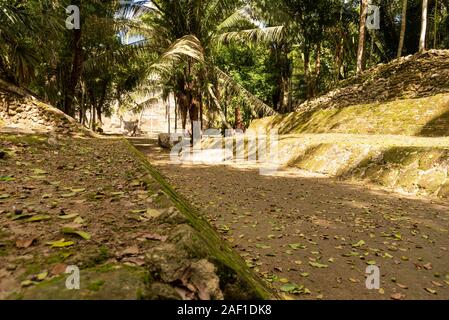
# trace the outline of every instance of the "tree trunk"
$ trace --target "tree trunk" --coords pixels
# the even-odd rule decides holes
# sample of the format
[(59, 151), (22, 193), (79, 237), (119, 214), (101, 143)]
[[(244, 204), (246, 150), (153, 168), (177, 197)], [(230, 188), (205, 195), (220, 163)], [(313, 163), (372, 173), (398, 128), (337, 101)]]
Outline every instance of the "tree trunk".
[(91, 110), (91, 114), (92, 120), (91, 124), (93, 132), (94, 131), (96, 131), (96, 109), (94, 105), (92, 105)]
[(167, 112), (168, 128), (168, 134), (171, 134), (171, 121), (170, 116), (171, 118), (170, 109), (170, 99), (168, 96), (166, 103)]
[(400, 58), (402, 55), (403, 46), (405, 37), (406, 26), (407, 20), (407, 0), (403, 0), (402, 11), (402, 16), (400, 36), (399, 43), (398, 47), (397, 58)]
[(365, 70), (366, 61), (365, 60), (365, 54), (366, 32), (366, 24), (368, 9), (368, 0), (361, 0), (360, 16), (359, 31), (359, 38), (357, 56), (357, 73), (359, 73)]
[(101, 91), (102, 89), (100, 100), (97, 106), (97, 110), (98, 118), (99, 123), (102, 124), (102, 112), (103, 111), (107, 93), (108, 81), (106, 80), (104, 80)]
[(178, 106), (177, 102), (176, 95), (174, 92), (173, 94), (175, 109), (175, 133), (177, 133), (178, 121)]
[(192, 97), (190, 106), (189, 110), (189, 114), (191, 127), (191, 143), (192, 147), (194, 142), (193, 140), (194, 134), (194, 122), (196, 122), (200, 119), (198, 117), (199, 109), (199, 105), (198, 100), (196, 97)]
[(186, 129), (187, 113), (189, 108), (187, 99), (187, 95), (183, 92), (177, 92), (176, 96), (177, 100), (177, 106), (181, 116), (182, 128), (184, 130)]
[(419, 45), (419, 51), (422, 52), (426, 50), (426, 42), (427, 22), (427, 18), (428, 4), (428, 0), (422, 0), (422, 10), (421, 29)]
[(96, 108), (97, 117), (98, 121), (97, 121), (100, 126), (102, 123), (102, 109), (101, 105), (98, 105)]
[(313, 84), (312, 89), (312, 97), (316, 96), (318, 93), (318, 89), (319, 79), (321, 72), (321, 43), (318, 43), (317, 46), (316, 50), (315, 65), (315, 71)]
[(433, 48), (436, 49), (437, 45), (438, 26), (438, 8), (439, 4), (438, 0), (435, 1), (434, 16), (434, 31), (433, 44)]
[(203, 98), (201, 92), (199, 95), (199, 105), (200, 121), (200, 127), (202, 131), (203, 129)]
[(304, 44), (304, 53), (303, 51), (304, 57), (304, 80), (305, 84), (306, 98), (310, 98), (310, 74), (309, 69), (310, 61), (310, 49), (308, 44)]
[(244, 131), (244, 128), (242, 116), (240, 108), (240, 106), (237, 106), (235, 109), (235, 129), (238, 130)]
[(335, 77), (336, 81), (339, 81), (341, 78), (341, 68), (343, 63), (344, 47), (344, 41), (343, 37), (340, 41), (340, 39), (338, 39), (336, 51), (335, 68)]
[(344, 55), (344, 45), (345, 33), (343, 25), (343, 5), (340, 12), (340, 14), (338, 32), (337, 42), (336, 47), (335, 70), (335, 77), (336, 81), (339, 81), (341, 76), (341, 68), (343, 63)]
[(69, 115), (73, 117), (75, 113), (73, 105), (75, 94), (76, 89), (82, 70), (82, 52), (81, 33), (81, 29), (74, 29), (73, 32), (73, 42), (72, 46), (73, 50), (73, 56), (72, 67), (69, 81), (66, 92), (64, 104), (64, 112)]

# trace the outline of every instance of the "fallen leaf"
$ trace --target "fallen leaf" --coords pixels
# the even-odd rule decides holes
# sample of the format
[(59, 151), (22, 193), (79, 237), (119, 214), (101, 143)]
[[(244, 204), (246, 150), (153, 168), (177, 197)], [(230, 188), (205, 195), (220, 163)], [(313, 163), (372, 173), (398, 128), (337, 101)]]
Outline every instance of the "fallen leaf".
[(299, 243), (292, 243), (288, 245), (290, 246), (289, 247), (295, 250), (301, 249), (305, 249), (308, 247)]
[(68, 228), (66, 227), (61, 230), (62, 233), (67, 234), (72, 234), (77, 235), (86, 240), (90, 240), (91, 236), (90, 234), (84, 231), (78, 230), (72, 228)]
[(84, 219), (83, 218), (78, 216), (78, 217), (75, 218), (73, 222), (76, 224), (82, 225), (84, 223)]
[(397, 300), (402, 300), (405, 296), (404, 294), (400, 293), (395, 293), (390, 296), (392, 298), (390, 299)]
[(63, 219), (71, 219), (76, 217), (80, 214), (76, 213), (72, 213), (74, 214), (67, 214), (58, 216), (58, 218)]
[(328, 266), (329, 265), (319, 263), (317, 262), (309, 261), (309, 265), (310, 265), (317, 268), (327, 268)]
[(432, 264), (430, 263), (426, 263), (428, 264), (424, 264), (423, 267), (427, 270), (432, 270)]
[(35, 284), (36, 283), (30, 280), (25, 280), (21, 282), (21, 286), (24, 287), (28, 287)]
[(437, 291), (430, 288), (425, 288), (426, 291), (432, 294), (437, 294)]
[(363, 240), (358, 241), (356, 244), (352, 244), (352, 247), (356, 248), (361, 247), (364, 245), (365, 245), (365, 241)]
[(34, 215), (26, 213), (28, 214), (14, 214), (10, 216), (10, 219), (13, 221), (27, 218), (34, 217), (32, 216)]
[(37, 169), (33, 169), (33, 173), (36, 175), (43, 175), (48, 173), (44, 170), (36, 168)]
[(38, 281), (42, 281), (48, 276), (48, 272), (43, 272), (36, 275), (36, 280)]
[(69, 193), (61, 194), (61, 197), (66, 198), (68, 198), (76, 196), (78, 194), (75, 192), (71, 192)]
[(134, 265), (141, 266), (145, 264), (145, 261), (139, 258), (135, 257), (128, 257), (123, 259), (123, 262), (128, 263), (130, 263)]
[(408, 289), (408, 286), (398, 283), (397, 282), (397, 286), (403, 289)]
[(121, 254), (121, 256), (125, 256), (136, 255), (140, 253), (138, 246), (134, 245), (134, 246), (129, 247), (124, 250)]
[(60, 239), (60, 240), (48, 242), (46, 244), (51, 246), (53, 248), (59, 248), (71, 246), (75, 243), (72, 241), (65, 241), (65, 239)]
[(281, 291), (294, 294), (298, 294), (303, 292), (303, 288), (305, 287), (301, 286), (303, 285), (299, 286), (293, 283), (289, 283), (282, 285), (280, 288)]
[(31, 246), (32, 244), (36, 239), (37, 238), (34, 237), (30, 238), (23, 238), (17, 239), (15, 244), (17, 248), (27, 248)]
[(256, 244), (256, 247), (262, 249), (270, 249), (271, 247), (272, 246), (261, 244)]
[(439, 282), (435, 281), (431, 281), (431, 283), (438, 287), (444, 287), (442, 286), (444, 285)]
[(58, 275), (64, 273), (65, 273), (66, 269), (67, 269), (67, 265), (62, 263), (59, 263), (55, 265), (50, 272), (51, 275)]
[(168, 237), (153, 233), (147, 233), (140, 236), (141, 237), (148, 240), (153, 240), (162, 241), (162, 242), (166, 241)]
[(28, 222), (37, 222), (41, 221), (50, 220), (51, 218), (51, 216), (47, 215), (35, 215), (31, 217), (26, 220)]

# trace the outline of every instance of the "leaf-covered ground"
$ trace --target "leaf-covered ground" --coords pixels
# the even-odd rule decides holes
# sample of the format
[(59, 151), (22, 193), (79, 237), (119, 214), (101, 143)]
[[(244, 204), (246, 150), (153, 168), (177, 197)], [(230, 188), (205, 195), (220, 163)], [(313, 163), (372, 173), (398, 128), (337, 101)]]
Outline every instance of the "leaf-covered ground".
[[(134, 140), (135, 144), (149, 156), (150, 160), (182, 194), (197, 206), (200, 210), (245, 259), (248, 265), (281, 292), (288, 293), (299, 299), (449, 299), (449, 205), (444, 202), (422, 198), (404, 196), (369, 186), (356, 185), (311, 175), (307, 176), (296, 170), (280, 172), (272, 176), (261, 176), (258, 169), (253, 167), (191, 165), (170, 164), (167, 152), (158, 148), (154, 140)], [(380, 266), (381, 278), (381, 289), (369, 290), (365, 288), (366, 268), (369, 264)]]
[(76, 265), (82, 268), (90, 268), (108, 263), (112, 265), (116, 263), (140, 266), (144, 264), (144, 248), (151, 246), (153, 241), (160, 241), (165, 239), (164, 235), (148, 232), (153, 229), (150, 215), (159, 210), (158, 199), (161, 194), (149, 184), (150, 180), (135, 169), (140, 164), (128, 154), (124, 148), (116, 147), (119, 142), (93, 139), (85, 140), (59, 140), (49, 144), (46, 139), (38, 137), (20, 138), (8, 136), (2, 137), (1, 146), (7, 154), (1, 163), (0, 172), (0, 271), (0, 287), (3, 298), (22, 287), (33, 286), (44, 280), (64, 273), (66, 265)]
[[(212, 234), (207, 240), (209, 226), (200, 223), (202, 234), (198, 236), (194, 221), (181, 213), (182, 200), (173, 200), (174, 194), (168, 195), (169, 189), (151, 175), (146, 163), (135, 154), (126, 142), (118, 139), (82, 139), (38, 136), (0, 135), (0, 299), (131, 299), (142, 298), (187, 299), (258, 298), (265, 297), (270, 293), (249, 280), (253, 276), (241, 259), (241, 267), (237, 266), (239, 257), (216, 241)], [(66, 266), (75, 265), (81, 269), (81, 290), (67, 290), (64, 285)], [(211, 254), (214, 245), (221, 248), (220, 255)], [(234, 289), (234, 284), (239, 288), (249, 287), (240, 292)], [(220, 280), (222, 274), (228, 278), (227, 283)]]

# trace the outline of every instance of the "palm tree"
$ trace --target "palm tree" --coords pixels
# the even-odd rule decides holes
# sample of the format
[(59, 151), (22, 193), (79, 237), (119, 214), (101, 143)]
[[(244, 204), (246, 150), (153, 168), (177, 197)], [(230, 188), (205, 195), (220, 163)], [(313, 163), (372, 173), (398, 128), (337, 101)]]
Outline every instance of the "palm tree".
[(215, 65), (214, 56), (220, 46), (232, 42), (267, 42), (276, 41), (282, 38), (282, 27), (258, 28), (243, 30), (238, 26), (243, 22), (252, 21), (250, 8), (246, 7), (244, 1), (238, 0), (213, 0), (209, 1), (193, 0), (165, 1), (159, 0), (154, 0), (147, 3), (148, 12), (140, 19), (144, 23), (134, 31), (135, 35), (143, 35), (146, 39), (140, 43), (141, 48), (157, 54), (158, 58), (148, 69), (148, 78), (141, 86), (146, 89), (157, 87), (173, 92), (182, 117), (183, 129), (185, 129), (187, 115), (189, 116), (193, 132), (193, 121), (197, 121), (201, 116), (203, 96), (214, 103), (213, 111), (220, 113), (224, 127), (229, 127), (222, 109), (220, 101), (221, 92), (225, 90), (240, 95), (246, 99), (251, 107), (254, 115), (268, 115), (276, 113), (272, 109), (239, 85)]
[(421, 29), (419, 45), (419, 51), (422, 52), (426, 49), (426, 42), (427, 22), (427, 18), (428, 4), (428, 0), (423, 0), (422, 3), (422, 12)]
[[(55, 37), (62, 28), (62, 24), (59, 20), (53, 13), (60, 8), (60, 4), (58, 0), (11, 1), (9, 0), (0, 0), (0, 72), (5, 79), (16, 84), (28, 84), (34, 75), (34, 70), (43, 53), (48, 49), (44, 44), (48, 41), (49, 29)], [(30, 45), (29, 39), (33, 39), (33, 44), (38, 44), (39, 51), (36, 53), (36, 48)], [(43, 12), (46, 16), (43, 20)]]

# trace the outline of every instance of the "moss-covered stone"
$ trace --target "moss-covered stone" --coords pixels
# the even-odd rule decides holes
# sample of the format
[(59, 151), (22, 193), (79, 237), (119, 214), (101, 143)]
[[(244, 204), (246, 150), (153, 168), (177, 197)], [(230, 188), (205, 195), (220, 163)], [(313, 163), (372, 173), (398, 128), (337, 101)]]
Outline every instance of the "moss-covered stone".
[(22, 291), (11, 295), (9, 298), (14, 299), (20, 298), (28, 300), (78, 300), (82, 299), (97, 300), (134, 300), (140, 298), (139, 293), (145, 290), (146, 285), (144, 281), (146, 271), (142, 268), (121, 267), (112, 269), (107, 272), (100, 273), (93, 269), (80, 270), (80, 289), (69, 290), (66, 286), (66, 275), (44, 281), (28, 288), (23, 288)]
[(446, 182), (440, 189), (438, 193), (438, 196), (445, 199), (449, 199), (449, 182)]
[(422, 154), (421, 155), (419, 159), (419, 169), (424, 170), (428, 170), (432, 168), (438, 161), (442, 156), (444, 154), (443, 150), (440, 150), (436, 149), (434, 150), (429, 150), (429, 151)]
[(443, 170), (434, 169), (423, 173), (419, 176), (418, 185), (420, 188), (424, 189), (426, 193), (431, 194), (435, 193), (443, 184), (446, 179), (446, 174)]

